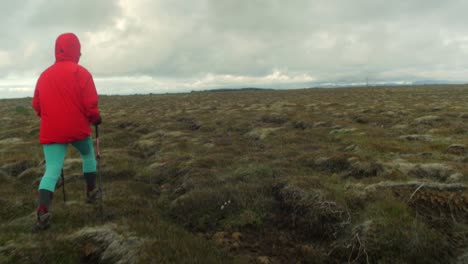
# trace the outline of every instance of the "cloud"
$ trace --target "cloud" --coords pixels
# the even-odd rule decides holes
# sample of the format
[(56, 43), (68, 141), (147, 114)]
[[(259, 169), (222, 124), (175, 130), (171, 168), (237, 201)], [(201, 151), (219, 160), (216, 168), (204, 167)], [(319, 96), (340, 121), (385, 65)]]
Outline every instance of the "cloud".
[(101, 0), (97, 1), (93, 0), (69, 0), (65, 1), (57, 0), (38, 0), (36, 1), (31, 1), (31, 6), (35, 7), (28, 18), (28, 23), (33, 29), (38, 28), (46, 28), (49, 30), (53, 28), (61, 29), (68, 28), (80, 31), (92, 29), (94, 30), (98, 29), (102, 26), (112, 22), (120, 13), (120, 8), (117, 1), (111, 0)]
[(0, 12), (1, 21), (0, 32), (1, 36), (0, 49), (8, 52), (8, 56), (15, 62), (7, 67), (0, 67), (1, 72), (0, 77), (20, 72), (29, 71), (37, 74), (51, 64), (54, 60), (54, 43), (57, 36), (62, 33), (67, 32), (75, 32), (79, 34), (89, 30), (95, 30), (110, 23), (119, 16), (120, 8), (116, 1), (108, 0), (97, 1), (85, 0), (72, 0), (68, 1), (48, 0), (25, 0), (21, 1), (10, 1), (7, 3), (2, 3), (2, 8)]
[(11, 65), (12, 61), (10, 55), (7, 51), (4, 51), (0, 50), (0, 68), (2, 67), (6, 67)]
[(5, 2), (0, 11), (0, 80), (13, 76), (36, 76), (54, 61), (53, 50), (55, 38), (62, 32), (76, 32), (82, 43), (82, 58), (80, 63), (89, 69), (95, 77), (108, 80), (107, 84), (128, 79), (129, 88), (154, 90), (189, 89), (197, 85), (209, 87), (242, 83), (268, 86), (268, 77), (278, 71), (287, 78), (275, 82), (297, 86), (303, 82), (296, 76), (311, 76), (305, 82), (363, 81), (367, 78), (377, 81), (411, 81), (421, 79), (467, 80), (464, 69), (468, 68), (468, 19), (464, 13), (468, 6), (468, 2), (423, 0), (406, 1), (360, 0), (353, 1), (339, 0), (293, 0), (286, 2), (278, 0), (237, 2), (225, 0), (209, 0), (189, 1), (174, 0), (66, 1), (25, 0)]

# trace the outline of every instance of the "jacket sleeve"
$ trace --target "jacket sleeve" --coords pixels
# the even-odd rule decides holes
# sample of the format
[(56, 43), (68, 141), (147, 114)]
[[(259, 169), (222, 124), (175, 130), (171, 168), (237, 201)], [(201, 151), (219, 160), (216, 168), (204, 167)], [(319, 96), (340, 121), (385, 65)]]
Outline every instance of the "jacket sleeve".
[(98, 97), (95, 85), (92, 77), (90, 73), (86, 79), (83, 89), (82, 96), (82, 100), (84, 105), (85, 111), (86, 116), (91, 123), (95, 123), (100, 119), (100, 115), (98, 107)]
[(38, 80), (34, 93), (34, 96), (32, 102), (32, 106), (36, 112), (37, 116), (41, 117), (40, 97), (39, 92), (39, 81), (41, 80)]

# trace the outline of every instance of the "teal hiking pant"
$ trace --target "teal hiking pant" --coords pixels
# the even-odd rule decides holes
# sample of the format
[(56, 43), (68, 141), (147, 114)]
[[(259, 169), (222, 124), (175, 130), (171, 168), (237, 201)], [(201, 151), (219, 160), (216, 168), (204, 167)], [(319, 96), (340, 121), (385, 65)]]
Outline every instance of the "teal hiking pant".
[[(68, 144), (43, 144), (43, 148), (46, 164), (46, 169), (39, 186), (39, 190), (43, 189), (54, 193), (56, 184), (61, 174), (65, 158), (67, 148)], [(76, 141), (71, 143), (79, 152), (81, 156), (82, 162), (82, 167), (83, 173), (96, 173), (96, 162), (92, 138), (90, 136), (82, 140)]]

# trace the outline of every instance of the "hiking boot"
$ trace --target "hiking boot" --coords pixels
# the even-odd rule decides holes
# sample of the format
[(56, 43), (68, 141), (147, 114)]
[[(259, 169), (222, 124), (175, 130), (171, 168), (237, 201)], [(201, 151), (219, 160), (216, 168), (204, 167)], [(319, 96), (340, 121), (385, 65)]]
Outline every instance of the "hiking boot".
[(86, 202), (90, 204), (94, 204), (98, 199), (102, 199), (102, 190), (99, 188), (97, 188), (91, 191), (87, 192), (87, 195)]
[(38, 212), (37, 215), (37, 221), (34, 227), (33, 231), (36, 231), (34, 232), (45, 230), (49, 228), (50, 227), (50, 223), (51, 215), (49, 212)]

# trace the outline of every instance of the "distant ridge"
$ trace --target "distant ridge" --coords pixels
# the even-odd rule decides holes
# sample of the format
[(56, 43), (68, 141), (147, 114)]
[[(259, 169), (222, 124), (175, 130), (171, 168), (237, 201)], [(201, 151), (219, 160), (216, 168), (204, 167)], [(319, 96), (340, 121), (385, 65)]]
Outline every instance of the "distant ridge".
[(436, 80), (418, 80), (416, 81), (379, 81), (366, 83), (364, 82), (352, 82), (348, 81), (332, 82), (321, 82), (313, 83), (310, 87), (321, 88), (343, 88), (350, 87), (381, 86), (413, 86), (436, 85), (457, 85), (466, 84), (466, 82), (458, 81)]
[(268, 88), (262, 88), (250, 87), (247, 87), (243, 88), (225, 88), (213, 89), (209, 89), (197, 91), (190, 91), (193, 92), (225, 92), (242, 91), (261, 91), (270, 90), (274, 90), (276, 89)]

